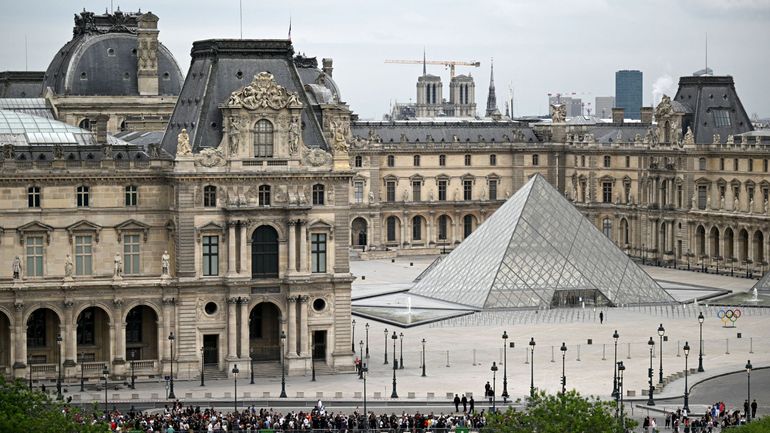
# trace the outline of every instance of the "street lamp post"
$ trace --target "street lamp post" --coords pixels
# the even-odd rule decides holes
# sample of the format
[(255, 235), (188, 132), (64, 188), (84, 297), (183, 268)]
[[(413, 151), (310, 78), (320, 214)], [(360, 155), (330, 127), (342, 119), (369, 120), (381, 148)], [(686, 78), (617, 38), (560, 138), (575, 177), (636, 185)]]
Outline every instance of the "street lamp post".
[(491, 369), (493, 376), (492, 401), (492, 412), (496, 412), (496, 373), (498, 370), (498, 368), (494, 360)]
[(690, 257), (691, 253), (689, 249), (688, 249), (686, 254), (687, 260), (687, 270), (690, 271)]
[(624, 408), (623, 397), (623, 386), (624, 388), (623, 380), (623, 376), (625, 367), (622, 361), (618, 361), (618, 373), (619, 379), (618, 377), (619, 397), (619, 401), (620, 415), (623, 431), (625, 431), (625, 420), (623, 412)]
[(699, 359), (698, 372), (704, 372), (703, 363), (703, 332), (702, 334), (703, 324), (705, 319), (702, 310), (699, 314), (698, 319), (700, 331), (699, 336), (700, 334), (699, 341)]
[(683, 409), (689, 413), (689, 399), (688, 376), (688, 358), (690, 350), (689, 344), (686, 340), (683, 350), (685, 355), (685, 374), (684, 405)]
[[(363, 400), (364, 422), (364, 432), (368, 432), (368, 421), (367, 402), (366, 379), (367, 375), (366, 374), (368, 371), (368, 367), (366, 363), (364, 363), (362, 358), (361, 365), (360, 369), (363, 380)], [(362, 354), (363, 352), (363, 340), (360, 343)]]
[(250, 384), (254, 384), (254, 356), (253, 349), (250, 354), (249, 364), (250, 368)]
[(281, 382), (281, 393), (279, 398), (287, 398), (285, 387), (285, 363), (284, 358), (285, 348), (286, 334), (282, 329), (280, 337), (281, 345), (281, 367), (282, 371)]
[(421, 377), (426, 377), (426, 368), (425, 361), (426, 363), (425, 352), (425, 347), (426, 341), (423, 337), (422, 342), (422, 373)]
[(369, 326), (368, 321), (365, 325), (366, 341), (366, 358), (368, 359), (370, 358), (369, 343)]
[(643, 265), (646, 265), (646, 253), (645, 244), (642, 244), (642, 257)]
[(653, 377), (653, 354), (655, 343), (651, 336), (648, 343), (650, 350), (650, 366), (648, 370), (648, 381), (649, 385), (647, 406), (654, 406), (655, 404), (653, 397), (654, 392)]
[[(79, 360), (81, 372), (80, 385), (80, 392), (84, 392), (85, 391), (84, 386), (84, 367), (83, 365), (85, 353), (81, 353), (80, 360)], [(31, 380), (30, 382), (30, 387), (31, 385)]]
[(233, 368), (232, 371), (234, 379), (234, 412), (238, 413), (237, 412), (237, 376), (239, 372), (239, 370), (236, 363)]
[(201, 347), (201, 381), (200, 386), (205, 386), (205, 371), (204, 373), (205, 367), (205, 347)]
[(563, 342), (561, 347), (560, 349), (562, 353), (562, 394), (564, 395), (566, 392), (566, 383), (565, 364), (565, 360), (567, 348), (565, 343)]
[(533, 337), (531, 337), (531, 339), (529, 343), (531, 354), (530, 358), (531, 374), (530, 397), (533, 397), (534, 395), (535, 390), (534, 385), (534, 354), (535, 342)]
[(170, 360), (170, 391), (167, 399), (176, 399), (174, 391), (174, 381), (173, 366), (174, 352), (174, 348), (173, 344), (174, 344), (175, 337), (173, 332), (171, 332), (168, 337), (168, 339), (170, 342), (171, 359)]
[(503, 342), (504, 356), (504, 363), (503, 390), (501, 395), (503, 398), (503, 400), (505, 403), (509, 395), (507, 388), (507, 340), (509, 336), (505, 330), (502, 335)]
[[(400, 332), (400, 340), (399, 365), (399, 369), (403, 369), (404, 368), (403, 363), (403, 340), (404, 334)], [(394, 354), (394, 361), (395, 359), (395, 352)]]
[[(387, 342), (388, 336), (388, 331), (386, 327), (384, 330), (384, 365), (386, 365), (389, 363), (388, 360), (388, 346)], [(394, 345), (394, 362), (395, 360), (395, 343)]]
[(659, 350), (660, 348), (659, 371), (659, 383), (663, 384), (663, 338), (665, 334), (665, 330), (661, 322), (657, 331), (660, 338), (660, 345)]
[(131, 375), (131, 389), (135, 389), (135, 377), (136, 379), (135, 372), (135, 371), (134, 360), (130, 361)]
[(106, 366), (106, 364), (103, 368), (102, 373), (104, 381), (104, 408), (105, 418), (108, 419), (108, 400), (107, 396), (108, 390), (107, 391), (108, 385), (108, 378), (109, 372)]
[(315, 342), (313, 338), (313, 335), (311, 333), (311, 381), (315, 382), (316, 381), (315, 360)]
[[(750, 380), (753, 367), (749, 359), (745, 367), (747, 374), (747, 402), (751, 402), (751, 384)], [(746, 411), (746, 418), (747, 422), (751, 422), (751, 409), (749, 406), (749, 410)]]
[(612, 336), (614, 340), (614, 351), (613, 374), (613, 390), (611, 395), (617, 399), (618, 390), (617, 359), (617, 350), (619, 335), (616, 329)]
[(32, 375), (32, 370), (31, 357), (28, 356), (28, 360), (27, 364), (29, 375), (29, 390), (32, 391), (33, 384)]
[(355, 329), (356, 321), (354, 318), (352, 321), (352, 334), (351, 343), (352, 351), (355, 355)]
[[(394, 331), (391, 337), (393, 341), (393, 351), (394, 355), (393, 372), (393, 388), (391, 396), (391, 398), (398, 398), (397, 390), (396, 371), (395, 353), (396, 347), (396, 341), (398, 337), (395, 331)], [(387, 348), (387, 343), (386, 346)]]
[(363, 374), (364, 356), (364, 344), (362, 339), (360, 342), (360, 352), (359, 369), (358, 373), (359, 375), (359, 379), (364, 379)]
[(61, 355), (62, 336), (59, 333), (56, 338), (57, 348), (57, 362), (58, 366), (57, 381), (56, 385), (57, 389), (57, 400), (63, 400), (62, 389), (62, 369), (63, 369), (61, 361), (62, 356)]

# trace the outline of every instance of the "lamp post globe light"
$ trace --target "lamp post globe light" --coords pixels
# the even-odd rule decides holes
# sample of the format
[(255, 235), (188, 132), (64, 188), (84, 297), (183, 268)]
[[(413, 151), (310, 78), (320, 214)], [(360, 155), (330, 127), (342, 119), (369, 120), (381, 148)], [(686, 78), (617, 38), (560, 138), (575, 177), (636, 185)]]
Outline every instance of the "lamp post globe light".
[(492, 402), (492, 412), (496, 412), (496, 373), (498, 370), (498, 368), (495, 361), (494, 363), (494, 360), (490, 370), (492, 371), (493, 375), (493, 383), (491, 400)]
[(688, 376), (688, 358), (690, 350), (689, 342), (685, 342), (683, 349), (685, 356), (685, 368), (684, 401), (684, 405), (683, 409), (689, 413), (689, 399)]
[[(747, 402), (751, 402), (751, 374), (753, 367), (749, 359), (745, 367), (747, 374)], [(751, 407), (746, 412), (746, 418), (747, 422), (751, 422)]]
[(655, 343), (653, 337), (650, 337), (648, 344), (650, 348), (650, 366), (648, 370), (648, 383), (649, 385), (647, 406), (654, 406), (655, 404), (653, 397), (654, 392), (653, 377), (654, 373), (653, 364), (653, 354)]
[(359, 367), (358, 371), (359, 377), (359, 379), (364, 379), (363, 375), (364, 353), (364, 343), (362, 339), (360, 342), (360, 350)]
[[(398, 336), (395, 331), (394, 331), (391, 337), (393, 341), (393, 351), (394, 355), (393, 372), (393, 384), (392, 382), (393, 387), (392, 391), (391, 398), (398, 398), (397, 390), (396, 369), (395, 355), (396, 345), (396, 341), (398, 338)], [(387, 348), (387, 343), (386, 346)]]
[(109, 419), (108, 418), (108, 401), (107, 396), (108, 380), (109, 372), (106, 366), (106, 365), (103, 367), (102, 374), (104, 382), (104, 408), (105, 418)]
[(352, 351), (355, 355), (355, 329), (356, 321), (354, 318), (352, 321), (352, 334), (351, 343)]
[(426, 368), (425, 361), (426, 363), (425, 352), (425, 347), (426, 341), (423, 337), (422, 342), (422, 372), (421, 376), (426, 378)]
[(507, 402), (506, 401), (509, 395), (507, 388), (507, 340), (509, 337), (505, 330), (502, 335), (503, 343), (504, 365), (503, 372), (504, 370), (503, 381), (503, 390), (501, 395), (503, 398), (503, 402)]
[(281, 381), (281, 393), (279, 398), (287, 398), (285, 387), (285, 363), (284, 359), (286, 335), (282, 329), (280, 337), (281, 347), (281, 368), (282, 372)]
[(233, 376), (234, 380), (234, 412), (237, 412), (237, 376), (240, 371), (239, 370), (237, 364), (235, 364), (232, 369)]
[(705, 319), (701, 310), (698, 317), (699, 327), (699, 359), (698, 372), (704, 372), (703, 363), (703, 324)]
[[(399, 334), (400, 340), (399, 365), (399, 369), (403, 369), (404, 368), (403, 363), (403, 339), (404, 335), (405, 334), (401, 333)], [(394, 362), (395, 360), (395, 352), (394, 354)]]
[(566, 390), (566, 383), (565, 364), (565, 360), (567, 348), (566, 344), (563, 342), (561, 346), (560, 350), (562, 353), (562, 381), (561, 379), (562, 385), (562, 394), (565, 394)]
[(535, 344), (536, 344), (533, 337), (531, 337), (531, 339), (529, 343), (531, 354), (530, 358), (531, 364), (530, 362), (531, 370), (531, 376), (530, 393), (530, 397), (533, 397), (534, 395), (535, 390), (534, 385), (534, 352)]
[(659, 370), (659, 383), (663, 384), (663, 341), (665, 333), (665, 330), (661, 322), (657, 330), (660, 340), (660, 344), (659, 351), (660, 349)]
[(612, 336), (614, 340), (614, 351), (613, 374), (613, 386), (612, 397), (617, 398), (618, 390), (617, 357), (617, 350), (619, 335), (616, 329)]
[(174, 375), (173, 370), (174, 348), (174, 343), (175, 337), (173, 332), (171, 332), (168, 337), (170, 344), (171, 359), (170, 360), (170, 380), (169, 389), (170, 391), (168, 395), (168, 399), (176, 399), (174, 391)]
[[(389, 364), (388, 359), (388, 346), (387, 342), (388, 336), (388, 331), (386, 327), (384, 330), (384, 365), (385, 365)], [(394, 344), (394, 361), (395, 359), (395, 342)]]
[(61, 334), (58, 334), (56, 338), (57, 348), (57, 359), (58, 369), (56, 386), (57, 388), (57, 400), (63, 400), (62, 389), (62, 370), (61, 359), (62, 339)]
[(366, 343), (366, 358), (368, 359), (370, 358), (369, 343), (369, 330), (370, 324), (369, 326), (368, 321), (365, 325), (365, 329), (366, 339), (365, 337)]

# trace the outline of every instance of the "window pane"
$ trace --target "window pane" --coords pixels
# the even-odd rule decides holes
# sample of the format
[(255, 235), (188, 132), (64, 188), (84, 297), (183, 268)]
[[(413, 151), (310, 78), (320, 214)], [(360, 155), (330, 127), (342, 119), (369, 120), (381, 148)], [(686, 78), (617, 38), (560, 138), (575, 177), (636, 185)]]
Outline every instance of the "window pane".
[(92, 236), (76, 236), (75, 241), (76, 275), (92, 275)]
[(139, 235), (124, 235), (124, 274), (140, 274), (140, 256), (139, 252), (140, 246)]

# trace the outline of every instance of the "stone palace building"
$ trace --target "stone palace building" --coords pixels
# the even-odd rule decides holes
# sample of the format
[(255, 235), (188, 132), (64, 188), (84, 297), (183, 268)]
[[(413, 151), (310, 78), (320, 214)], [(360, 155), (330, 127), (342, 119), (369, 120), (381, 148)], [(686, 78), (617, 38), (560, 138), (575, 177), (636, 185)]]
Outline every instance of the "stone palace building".
[(113, 378), (169, 375), (172, 361), (176, 378), (196, 378), (202, 369), (228, 373), (236, 363), (244, 373), (256, 361), (260, 372), (274, 373), (283, 357), (289, 375), (307, 374), (313, 363), (327, 371), (352, 370), (350, 259), (437, 253), (454, 248), (532, 176), (539, 172), (629, 255), (657, 265), (759, 275), (767, 269), (770, 136), (754, 130), (729, 76), (681, 77), (678, 92), (655, 107), (642, 108), (641, 121), (630, 122), (616, 109), (611, 122), (566, 119), (562, 107), (553, 106), (550, 121), (518, 121), (499, 114), (491, 85), (485, 118), (471, 116), (467, 89), (475, 89), (472, 78), (464, 76), (450, 88), (458, 94), (448, 103), (436, 95), (436, 76), (418, 80), (418, 99), (421, 113), (452, 113), (457, 117), (433, 116), (383, 122), (360, 121), (344, 101), (333, 77), (333, 61), (296, 55), (289, 40), (206, 40), (193, 43), (191, 64), (184, 81), (174, 59), (158, 40), (157, 17), (151, 13), (77, 14), (73, 39), (59, 51), (44, 74), (1, 73), (0, 124), (0, 372), (4, 375), (50, 379), (61, 367), (64, 377), (99, 377), (105, 367)]

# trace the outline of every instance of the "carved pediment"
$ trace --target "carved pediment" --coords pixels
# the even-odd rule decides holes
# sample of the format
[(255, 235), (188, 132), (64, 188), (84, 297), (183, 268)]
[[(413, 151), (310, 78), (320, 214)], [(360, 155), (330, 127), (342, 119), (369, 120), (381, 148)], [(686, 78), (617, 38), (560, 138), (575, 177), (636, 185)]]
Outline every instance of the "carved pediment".
[(116, 226), (115, 229), (117, 233), (119, 242), (122, 242), (122, 238), (124, 233), (129, 232), (143, 232), (143, 241), (146, 242), (147, 241), (150, 227), (149, 225), (142, 223), (133, 219), (130, 219)]
[(334, 234), (334, 225), (322, 219), (318, 219), (311, 222), (308, 226), (308, 230), (323, 231), (329, 233), (330, 240), (333, 240)]
[(102, 227), (94, 223), (85, 220), (81, 220), (65, 228), (68, 233), (69, 242), (72, 243), (74, 234), (77, 232), (92, 232), (94, 237), (95, 242), (99, 243), (99, 235)]
[(275, 110), (283, 109), (287, 107), (296, 108), (301, 108), (302, 104), (299, 99), (298, 93), (288, 91), (277, 83), (273, 75), (267, 72), (261, 72), (255, 75), (253, 81), (246, 86), (232, 93), (227, 102), (226, 106), (236, 108), (241, 107), (250, 110), (254, 110), (260, 108), (271, 108)]
[(210, 222), (200, 227), (196, 227), (196, 238), (198, 243), (200, 243), (202, 239), (203, 233), (214, 233), (221, 234), (222, 242), (226, 242), (226, 226), (218, 224), (214, 222)]
[(35, 221), (28, 223), (21, 226), (16, 229), (19, 236), (19, 241), (21, 245), (24, 245), (24, 239), (27, 234), (38, 233), (44, 233), (46, 238), (46, 244), (50, 245), (50, 236), (54, 228), (48, 225), (42, 223), (38, 221)]

